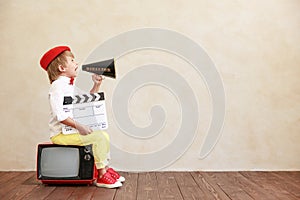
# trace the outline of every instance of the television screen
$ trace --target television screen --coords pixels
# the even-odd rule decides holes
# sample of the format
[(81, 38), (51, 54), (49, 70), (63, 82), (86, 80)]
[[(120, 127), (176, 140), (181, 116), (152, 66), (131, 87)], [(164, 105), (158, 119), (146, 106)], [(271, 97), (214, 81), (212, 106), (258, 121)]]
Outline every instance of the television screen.
[(49, 184), (80, 183), (85, 183), (90, 184), (96, 178), (97, 174), (97, 170), (93, 170), (95, 169), (94, 159), (92, 151), (92, 145), (83, 146), (69, 145), (45, 144), (39, 144), (37, 151), (37, 179), (43, 181), (41, 182)]
[(49, 148), (44, 148), (42, 152), (41, 153), (41, 175), (47, 177), (62, 177), (66, 178), (71, 177), (75, 177), (79, 175), (79, 166), (80, 164), (79, 149), (75, 148), (67, 147), (63, 148), (57, 147), (53, 147)]

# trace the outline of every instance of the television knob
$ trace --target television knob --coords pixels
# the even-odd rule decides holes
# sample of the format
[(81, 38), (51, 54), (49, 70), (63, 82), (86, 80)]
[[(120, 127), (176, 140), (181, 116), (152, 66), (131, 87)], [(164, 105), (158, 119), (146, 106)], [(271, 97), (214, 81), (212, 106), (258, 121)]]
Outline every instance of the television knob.
[(84, 159), (84, 160), (88, 161), (91, 160), (91, 156), (89, 154), (85, 154)]

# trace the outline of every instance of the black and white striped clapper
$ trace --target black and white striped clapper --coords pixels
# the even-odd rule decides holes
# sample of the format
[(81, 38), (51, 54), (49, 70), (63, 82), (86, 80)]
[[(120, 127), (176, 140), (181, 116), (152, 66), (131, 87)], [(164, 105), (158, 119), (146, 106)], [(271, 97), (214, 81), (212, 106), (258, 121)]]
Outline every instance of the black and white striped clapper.
[(63, 105), (76, 104), (87, 103), (100, 101), (105, 100), (104, 97), (104, 93), (102, 92), (99, 93), (89, 94), (76, 95), (73, 97), (69, 96), (65, 96), (64, 99)]

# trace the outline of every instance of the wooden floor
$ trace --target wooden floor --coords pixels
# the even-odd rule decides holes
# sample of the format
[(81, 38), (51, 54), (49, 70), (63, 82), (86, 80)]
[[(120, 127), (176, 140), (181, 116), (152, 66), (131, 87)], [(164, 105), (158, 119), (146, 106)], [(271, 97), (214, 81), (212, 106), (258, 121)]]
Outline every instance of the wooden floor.
[(94, 186), (49, 186), (41, 184), (35, 180), (35, 172), (0, 172), (0, 200), (13, 199), (22, 199), (36, 200), (49, 199), (58, 200), (73, 199), (86, 200), (90, 199), (111, 200), (129, 200), (133, 199), (144, 200), (150, 199), (157, 200), (161, 200), (179, 199), (183, 200), (198, 199), (208, 200), (213, 199), (222, 199), (226, 200), (233, 199), (239, 199), (243, 200), (254, 199), (272, 200), (276, 199), (285, 200), (300, 200), (300, 172), (161, 172), (139, 173), (121, 173), (127, 180), (120, 189), (108, 189), (98, 188)]

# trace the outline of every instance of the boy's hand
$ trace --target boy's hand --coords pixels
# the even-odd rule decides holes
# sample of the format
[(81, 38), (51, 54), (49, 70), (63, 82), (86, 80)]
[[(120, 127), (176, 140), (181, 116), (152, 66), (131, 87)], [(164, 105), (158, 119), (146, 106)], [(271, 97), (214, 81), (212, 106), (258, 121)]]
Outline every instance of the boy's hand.
[(94, 84), (99, 85), (103, 82), (101, 81), (104, 80), (104, 77), (100, 75), (94, 74), (92, 75), (92, 79), (94, 83)]
[(83, 135), (87, 135), (91, 133), (93, 130), (89, 127), (85, 125), (79, 123), (72, 119), (73, 118), (68, 117), (68, 118), (60, 122), (63, 123), (65, 125), (70, 126), (78, 130), (79, 132), (79, 134)]
[(79, 132), (79, 134), (83, 135), (87, 135), (91, 133), (92, 131), (92, 129), (91, 128), (87, 126), (82, 124), (76, 123), (76, 128)]
[(100, 75), (94, 74), (92, 75), (92, 79), (94, 83), (94, 85), (90, 91), (91, 94), (96, 93), (99, 91), (101, 83), (102, 83), (102, 80), (104, 80), (104, 77)]

